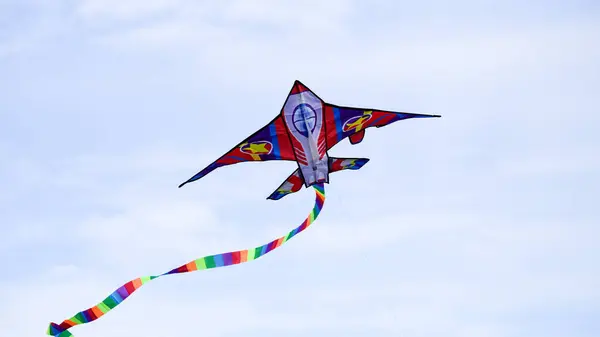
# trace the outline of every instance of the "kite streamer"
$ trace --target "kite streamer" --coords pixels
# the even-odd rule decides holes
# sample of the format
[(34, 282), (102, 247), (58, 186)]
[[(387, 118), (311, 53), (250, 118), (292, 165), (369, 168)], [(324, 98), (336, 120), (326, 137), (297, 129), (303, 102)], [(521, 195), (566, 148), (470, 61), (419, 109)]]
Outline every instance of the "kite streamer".
[(101, 317), (121, 303), (144, 284), (153, 279), (166, 275), (182, 273), (233, 265), (242, 263), (257, 259), (277, 248), (310, 226), (318, 216), (323, 206), (325, 199), (324, 185), (320, 183), (313, 185), (316, 194), (316, 198), (314, 208), (302, 224), (287, 234), (264, 245), (251, 249), (232, 252), (208, 256), (200, 258), (158, 276), (149, 276), (137, 278), (127, 283), (118, 289), (96, 306), (80, 312), (59, 324), (50, 323), (46, 334), (57, 337), (65, 337), (74, 336), (67, 330), (74, 326), (91, 322)]

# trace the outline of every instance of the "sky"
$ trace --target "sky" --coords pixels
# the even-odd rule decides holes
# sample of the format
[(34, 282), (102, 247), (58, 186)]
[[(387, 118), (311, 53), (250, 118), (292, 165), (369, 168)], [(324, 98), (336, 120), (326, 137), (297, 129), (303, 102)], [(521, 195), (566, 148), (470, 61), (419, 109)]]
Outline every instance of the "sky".
[(344, 141), (329, 151), (330, 156), (371, 158), (363, 169), (331, 175), (324, 209), (312, 227), (266, 257), (242, 265), (168, 277), (151, 282), (100, 320), (71, 329), (75, 336), (185, 336), (226, 337), (315, 336), (584, 337), (600, 335), (600, 214), (597, 203), (600, 186), (600, 95), (600, 3), (596, 1), (469, 1), (233, 0), (211, 1), (171, 0), (0, 0), (0, 312), (0, 336), (42, 336), (50, 321), (59, 322), (98, 303), (119, 286), (136, 277), (161, 273), (201, 256), (259, 246), (299, 225), (312, 208), (314, 194), (309, 188), (276, 202), (265, 199), (297, 167), (291, 162), (228, 165), (181, 189), (177, 186), (276, 116), (296, 78), (328, 102), (343, 105), (438, 114), (443, 118), (406, 120), (380, 129), (367, 129), (364, 142), (354, 146)]

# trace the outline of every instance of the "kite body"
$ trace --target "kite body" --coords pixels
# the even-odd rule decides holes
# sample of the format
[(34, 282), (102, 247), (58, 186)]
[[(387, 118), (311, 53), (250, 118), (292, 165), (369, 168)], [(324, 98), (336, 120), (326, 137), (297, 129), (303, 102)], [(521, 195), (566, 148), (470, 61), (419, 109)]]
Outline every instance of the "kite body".
[(296, 80), (280, 112), (272, 121), (238, 144), (232, 149), (179, 186), (200, 179), (219, 167), (244, 162), (255, 161), (283, 160), (296, 162), (298, 167), (267, 199), (278, 200), (289, 194), (299, 191), (303, 186), (308, 187), (312, 186), (315, 191), (315, 204), (308, 216), (301, 224), (285, 235), (260, 246), (254, 248), (202, 257), (162, 274), (137, 278), (120, 287), (98, 304), (80, 312), (60, 323), (50, 323), (46, 334), (57, 337), (67, 337), (72, 336), (70, 329), (75, 326), (95, 321), (120, 304), (143, 285), (159, 277), (245, 263), (261, 257), (279, 247), (311, 225), (320, 213), (325, 200), (324, 184), (329, 182), (329, 173), (347, 170), (358, 170), (368, 162), (368, 158), (337, 158), (328, 156), (328, 150), (347, 137), (351, 144), (359, 144), (364, 138), (366, 128), (373, 127), (381, 127), (403, 119), (441, 116), (337, 106), (325, 102), (300, 82)]
[(432, 115), (340, 106), (325, 102), (307, 87), (299, 81), (295, 81), (279, 114), (264, 127), (239, 143), (235, 147), (179, 186), (179, 187), (202, 178), (219, 167), (249, 161), (267, 161), (274, 160), (295, 161), (299, 167), (266, 199), (277, 200), (291, 193), (299, 191), (303, 185), (309, 187), (316, 184), (329, 183), (329, 173), (349, 169), (358, 170), (369, 160), (365, 158), (339, 158), (329, 157), (328, 150), (345, 138), (349, 138), (350, 144), (358, 144), (363, 140), (367, 127), (382, 127), (397, 121), (412, 118), (441, 117), (437, 115)]

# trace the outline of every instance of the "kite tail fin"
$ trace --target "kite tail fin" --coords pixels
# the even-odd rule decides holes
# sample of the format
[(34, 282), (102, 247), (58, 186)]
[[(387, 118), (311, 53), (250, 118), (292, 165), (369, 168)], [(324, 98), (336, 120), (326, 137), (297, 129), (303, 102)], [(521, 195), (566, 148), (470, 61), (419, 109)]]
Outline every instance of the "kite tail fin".
[[(273, 200), (279, 200), (288, 195), (297, 192), (302, 189), (303, 182), (299, 168), (297, 169), (266, 199)], [(329, 171), (331, 173), (344, 170), (357, 170), (363, 167), (369, 160), (368, 158), (343, 158), (329, 157)]]
[(190, 262), (163, 274), (156, 276), (141, 277), (131, 281), (122, 286), (115, 291), (103, 301), (96, 306), (80, 312), (59, 324), (51, 323), (46, 331), (48, 335), (56, 337), (67, 337), (74, 336), (67, 330), (74, 326), (91, 322), (99, 318), (114, 308), (127, 298), (144, 284), (152, 280), (165, 275), (183, 273), (238, 264), (254, 260), (259, 258), (279, 247), (296, 235), (308, 228), (315, 221), (323, 207), (325, 199), (324, 183), (313, 185), (316, 194), (314, 207), (302, 224), (295, 228), (287, 234), (261, 246), (251, 249), (206, 256)]

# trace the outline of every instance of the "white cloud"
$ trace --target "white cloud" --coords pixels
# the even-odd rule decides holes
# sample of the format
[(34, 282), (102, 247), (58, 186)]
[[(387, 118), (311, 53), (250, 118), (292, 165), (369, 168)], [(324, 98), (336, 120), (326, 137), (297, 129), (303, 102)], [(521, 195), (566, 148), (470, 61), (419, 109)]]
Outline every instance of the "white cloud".
[(498, 170), (511, 174), (523, 176), (551, 175), (562, 174), (568, 174), (591, 173), (600, 171), (600, 159), (593, 154), (593, 150), (587, 150), (583, 149), (573, 150), (555, 149), (554, 153), (538, 153), (532, 156), (520, 157), (505, 161), (499, 164)]
[[(375, 37), (366, 38), (359, 34), (354, 36), (343, 29), (353, 26), (348, 11), (336, 8), (351, 8), (350, 4), (331, 4), (321, 10), (307, 10), (310, 6), (298, 5), (302, 9), (299, 15), (293, 6), (278, 4), (258, 6), (251, 2), (239, 1), (224, 10), (214, 10), (216, 18), (223, 18), (228, 24), (182, 16), (151, 26), (138, 27), (129, 31), (100, 36), (96, 41), (127, 51), (168, 48), (193, 55), (201, 60), (202, 68), (195, 71), (223, 83), (244, 82), (239, 79), (252, 79), (256, 86), (264, 87), (297, 78), (305, 79), (309, 83), (345, 83), (350, 86), (358, 78), (362, 84), (407, 82), (419, 86), (434, 80), (441, 86), (451, 86), (450, 90), (467, 83), (487, 83), (502, 80), (510, 82), (527, 74), (542, 77), (548, 68), (565, 66), (584, 60), (592, 61), (600, 53), (600, 49), (589, 45), (589, 41), (598, 39), (597, 24), (586, 21), (559, 23), (551, 25), (532, 25), (504, 30), (467, 31), (458, 29), (455, 34), (438, 35), (434, 30), (397, 31), (390, 29)], [(277, 34), (260, 34), (244, 25), (248, 23), (277, 25)], [(586, 49), (586, 56), (574, 51)], [(260, 76), (269, 72), (269, 77)]]
[(171, 0), (88, 0), (84, 0), (79, 2), (75, 13), (88, 20), (114, 19), (123, 20), (129, 20), (153, 14), (162, 13), (171, 10), (176, 10), (186, 1)]
[[(230, 288), (213, 286), (214, 281), (218, 281), (218, 272), (205, 272), (183, 277), (166, 277), (147, 284), (117, 308), (96, 322), (71, 329), (77, 335), (99, 336), (109, 334), (145, 335), (149, 337), (170, 334), (188, 334), (200, 325), (206, 336), (221, 336), (229, 334), (265, 334), (284, 333), (288, 334), (327, 331), (347, 332), (369, 330), (388, 335), (408, 332), (420, 336), (436, 335), (446, 330), (450, 336), (461, 336), (473, 334), (478, 331), (491, 335), (509, 331), (516, 335), (521, 335), (517, 326), (507, 321), (491, 319), (512, 314), (518, 315), (547, 306), (576, 306), (580, 303), (594, 303), (589, 294), (599, 295), (592, 282), (584, 282), (555, 275), (542, 282), (533, 278), (512, 278), (507, 274), (488, 274), (475, 271), (470, 274), (473, 278), (468, 282), (450, 279), (405, 281), (401, 279), (383, 279), (384, 274), (376, 272), (366, 281), (339, 280), (335, 283), (314, 288), (301, 279), (283, 278), (272, 272), (271, 277), (252, 280), (247, 274), (251, 269), (238, 269), (221, 279), (238, 277), (240, 281), (232, 283)], [(44, 330), (49, 320), (58, 321), (95, 304), (124, 282), (105, 277), (98, 271), (59, 266), (32, 282), (28, 281), (18, 284), (4, 284), (2, 291), (5, 305), (0, 310), (0, 319), (7, 330), (28, 332), (32, 335)], [(26, 312), (30, 312), (28, 325), (19, 320)], [(45, 315), (30, 315), (32, 305)], [(336, 269), (338, 264), (327, 263), (331, 269)], [(270, 286), (256, 287), (260, 283)]]
[[(57, 35), (64, 32), (65, 24), (57, 16), (61, 9), (61, 5), (57, 2), (37, 1), (24, 1), (15, 6), (9, 2), (5, 5), (7, 9), (5, 13), (1, 12), (3, 9), (0, 4), (0, 26), (4, 26), (0, 35), (0, 58), (9, 57), (25, 52), (34, 52)], [(16, 8), (20, 7), (29, 10), (22, 13), (17, 10), (11, 10), (11, 4)], [(18, 28), (13, 28), (10, 22), (16, 18), (19, 23)]]
[(352, 2), (347, 0), (334, 0), (325, 2), (316, 0), (302, 1), (298, 1), (288, 0), (284, 1), (268, 0), (235, 0), (225, 4), (222, 15), (225, 22), (246, 24), (269, 25), (275, 28), (306, 32), (310, 32), (313, 34), (325, 34), (332, 31), (339, 31), (340, 26), (352, 11)]

